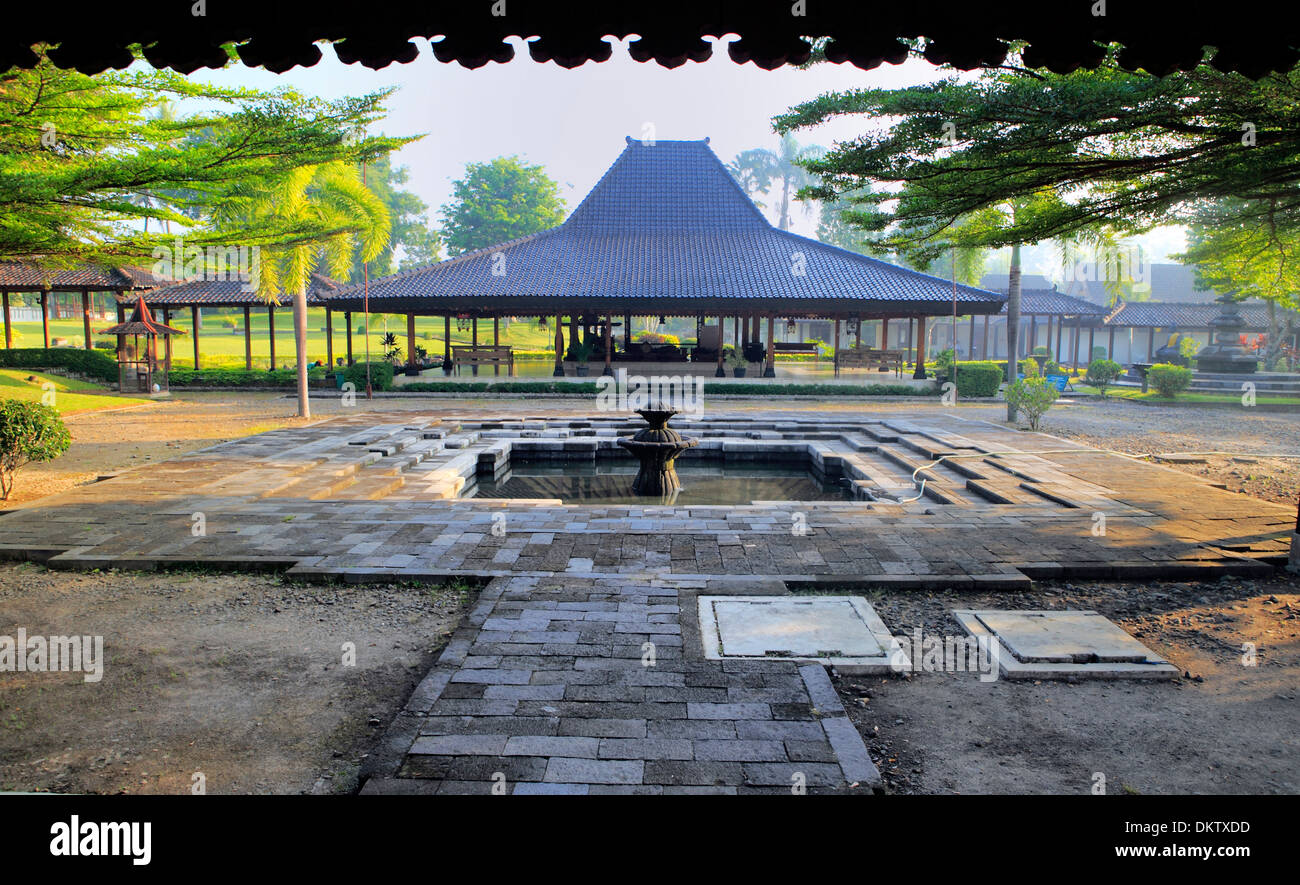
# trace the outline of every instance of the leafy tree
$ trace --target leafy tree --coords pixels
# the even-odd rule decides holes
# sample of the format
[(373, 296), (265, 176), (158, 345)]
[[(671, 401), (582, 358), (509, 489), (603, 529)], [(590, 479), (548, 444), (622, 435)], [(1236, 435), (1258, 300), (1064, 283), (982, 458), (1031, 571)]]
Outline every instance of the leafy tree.
[(1234, 197), (1244, 200), (1243, 219), (1270, 220), (1278, 228), (1300, 227), (1300, 74), (1296, 69), (1252, 80), (1202, 64), (1191, 71), (1161, 77), (1119, 69), (1117, 47), (1111, 47), (1099, 68), (1060, 75), (1021, 67), (1012, 54), (1006, 64), (971, 81), (955, 78), (897, 90), (868, 89), (826, 94), (800, 105), (774, 120), (778, 132), (788, 133), (850, 114), (876, 121), (867, 132), (802, 165), (822, 180), (806, 194), (824, 200), (873, 182), (913, 185), (903, 196), (883, 190), (859, 220), (866, 229), (880, 232), (895, 224), (916, 241), (930, 243), (960, 219), (986, 208), (1052, 190), (1062, 198), (1002, 229), (987, 245), (994, 247), (1039, 242), (1101, 223), (1130, 233), (1177, 221), (1201, 200)]
[[(801, 189), (816, 183), (817, 179), (806, 170), (802, 164), (824, 153), (826, 149), (818, 145), (801, 146), (788, 132), (782, 138), (778, 150), (754, 149), (741, 152), (727, 167), (742, 188), (761, 207), (765, 206), (755, 198), (769, 193), (775, 183), (780, 189), (780, 203), (778, 215), (778, 227), (782, 230), (790, 230), (790, 199)], [(805, 214), (813, 209), (811, 203), (805, 203)]]
[(346, 161), (301, 166), (282, 176), (255, 182), (240, 182), (220, 203), (218, 221), (239, 228), (265, 224), (277, 228), (296, 230), (301, 235), (295, 241), (261, 249), (257, 278), (258, 294), (270, 302), (278, 303), (278, 293), (292, 293), (299, 411), (299, 417), (309, 417), (306, 308), (307, 289), (311, 274), (322, 266), (334, 277), (346, 277), (358, 252), (366, 260), (373, 260), (389, 242), (390, 214), (379, 197), (362, 183), (357, 167)]
[(559, 193), (558, 184), (548, 176), (542, 166), (525, 164), (518, 156), (496, 158), (488, 162), (467, 164), (465, 177), (453, 182), (453, 200), (442, 207), (444, 221), (442, 232), (444, 241), (454, 256), (539, 232), (557, 226), (564, 219), (564, 202)]
[(3, 398), (0, 402), (0, 500), (7, 500), (14, 486), (17, 471), (27, 464), (52, 460), (63, 454), (72, 443), (69, 432), (55, 409), (42, 403)]
[[(270, 92), (205, 84), (168, 71), (132, 70), (90, 76), (58, 68), (43, 56), (35, 67), (0, 74), (0, 258), (38, 258), (46, 262), (146, 260), (158, 245), (171, 245), (164, 232), (140, 230), (146, 218), (185, 226), (188, 245), (234, 242), (249, 246), (293, 242), (311, 233), (267, 222), (245, 229), (215, 231), (201, 221), (217, 198), (240, 183), (281, 177), (298, 167), (341, 161), (374, 160), (410, 140), (382, 137), (348, 140), (344, 134), (381, 120), (387, 91), (332, 102), (309, 98), (287, 89)], [(176, 101), (200, 108), (188, 115), (159, 111)]]
[(1092, 360), (1087, 369), (1085, 379), (1088, 384), (1097, 388), (1104, 398), (1108, 387), (1123, 374), (1123, 367), (1118, 363), (1111, 360), (1102, 358)]
[[(430, 228), (427, 213), (428, 206), (417, 194), (398, 187), (409, 181), (409, 170), (404, 166), (393, 166), (391, 155), (385, 155), (366, 166), (363, 178), (366, 185), (379, 199), (387, 209), (391, 223), (391, 235), (389, 241), (370, 264), (369, 271), (371, 277), (388, 275), (396, 271), (434, 263), (441, 258), (441, 239), (436, 230)], [(363, 278), (363, 259), (359, 250), (354, 258), (349, 280), (359, 283)], [(401, 258), (395, 255), (400, 246)]]

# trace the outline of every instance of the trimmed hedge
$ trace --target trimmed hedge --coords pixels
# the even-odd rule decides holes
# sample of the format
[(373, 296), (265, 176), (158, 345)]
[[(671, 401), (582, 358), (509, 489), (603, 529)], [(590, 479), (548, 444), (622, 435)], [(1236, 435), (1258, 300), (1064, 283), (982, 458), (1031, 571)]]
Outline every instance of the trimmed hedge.
[[(371, 385), (374, 390), (384, 391), (392, 389), (393, 385), (394, 371), (393, 365), (388, 362), (369, 362)], [(344, 381), (353, 383), (357, 391), (364, 391), (366, 384), (366, 363), (360, 362), (343, 369)]]
[[(730, 395), (784, 396), (935, 396), (940, 393), (935, 387), (917, 388), (900, 385), (870, 384), (861, 387), (817, 384), (770, 384), (756, 385), (721, 381), (705, 378), (705, 394)], [(484, 382), (467, 382), (436, 381), (407, 383), (396, 390), (403, 392), (475, 393), (487, 392), (506, 393), (558, 393), (595, 395), (599, 389), (595, 382), (548, 382), (544, 381)]]
[(118, 378), (118, 367), (114, 357), (97, 351), (78, 348), (15, 348), (0, 350), (0, 367), (7, 368), (40, 369), (59, 368), (104, 382), (116, 382)]
[[(168, 375), (170, 385), (174, 387), (294, 387), (297, 382), (297, 374), (295, 369), (259, 370), (231, 369), (226, 368), (200, 369), (173, 368)], [(309, 378), (314, 374), (309, 371)]]
[(958, 395), (964, 397), (995, 397), (1005, 376), (1005, 364), (991, 361), (973, 361), (971, 362), (958, 362), (956, 369), (956, 384)]
[(1187, 389), (1193, 377), (1192, 369), (1171, 364), (1154, 364), (1147, 371), (1147, 377), (1150, 385), (1155, 387), (1162, 396), (1173, 398), (1179, 393)]

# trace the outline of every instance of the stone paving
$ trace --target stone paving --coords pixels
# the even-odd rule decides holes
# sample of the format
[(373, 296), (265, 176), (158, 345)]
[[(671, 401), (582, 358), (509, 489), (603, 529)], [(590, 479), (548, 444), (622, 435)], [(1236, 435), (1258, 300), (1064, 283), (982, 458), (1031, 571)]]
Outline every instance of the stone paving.
[[(842, 414), (726, 413), (674, 424), (701, 443), (691, 456), (726, 461), (792, 460), (847, 483), (854, 501), (758, 502), (748, 506), (579, 506), (551, 501), (457, 498), (481, 471), (498, 476), (516, 458), (598, 460), (640, 424), (622, 415), (500, 419), (454, 412), (367, 413), (250, 437), (114, 476), (0, 515), (0, 556), (69, 568), (153, 568), (174, 565), (283, 569), (293, 576), (359, 581), (472, 576), (488, 580), (476, 607), (394, 724), (368, 770), (372, 792), (736, 792), (749, 791), (870, 792), (879, 778), (819, 664), (704, 660), (696, 610), (697, 595), (784, 594), (802, 587), (921, 587), (1016, 590), (1036, 578), (1185, 578), (1268, 573), (1285, 558), (1294, 511), (1223, 490), (1193, 476), (1040, 434), (1021, 433), (935, 409), (875, 418), (866, 410)], [(911, 476), (919, 469), (928, 482), (919, 498)]]

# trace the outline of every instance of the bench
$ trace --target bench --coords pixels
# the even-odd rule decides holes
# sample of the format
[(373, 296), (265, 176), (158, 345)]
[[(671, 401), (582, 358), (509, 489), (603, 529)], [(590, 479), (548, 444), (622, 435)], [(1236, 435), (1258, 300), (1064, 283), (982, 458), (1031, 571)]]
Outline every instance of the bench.
[(814, 358), (814, 362), (818, 362), (820, 354), (819, 346), (815, 343), (811, 342), (773, 342), (774, 355), (779, 355), (784, 353), (797, 354), (811, 354)]
[(859, 348), (837, 349), (835, 353), (834, 370), (837, 376), (841, 368), (856, 368), (888, 370), (894, 369), (896, 376), (901, 375), (903, 364), (903, 352), (899, 350), (882, 350), (866, 347)]
[(452, 362), (455, 373), (459, 375), (461, 366), (470, 366), (477, 375), (477, 366), (507, 366), (509, 377), (514, 375), (513, 355), (511, 347), (484, 347), (464, 346), (452, 345)]

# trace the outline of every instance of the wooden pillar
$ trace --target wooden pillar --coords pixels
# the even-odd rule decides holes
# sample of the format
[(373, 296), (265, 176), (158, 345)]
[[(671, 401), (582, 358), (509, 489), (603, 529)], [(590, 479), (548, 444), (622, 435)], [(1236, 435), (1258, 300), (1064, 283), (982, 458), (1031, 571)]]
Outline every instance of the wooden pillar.
[(415, 315), (409, 312), (406, 316), (407, 324), (407, 366), (412, 368), (416, 366), (415, 337)]
[(862, 338), (861, 327), (862, 321), (860, 316), (855, 319), (854, 345), (856, 349), (860, 349), (862, 344)]
[(243, 314), (245, 361), (247, 371), (251, 371), (253, 367), (252, 358), (251, 331), (251, 309), (249, 305), (244, 305), (242, 309)]
[(632, 340), (632, 333), (631, 314), (624, 313), (624, 343), (625, 351), (630, 351)]
[[(719, 332), (716, 353), (716, 360), (715, 377), (725, 377), (724, 362), (723, 364), (725, 318), (719, 315), (718, 320), (718, 328)], [(739, 330), (739, 325), (733, 325), (733, 332), (738, 334)], [(733, 322), (738, 323), (738, 318), (733, 318)], [(736, 346), (739, 350), (739, 341), (737, 339)]]
[[(741, 345), (740, 322), (739, 316), (733, 317), (733, 344), (738, 351)], [(719, 348), (723, 343), (723, 328), (721, 317), (719, 323)]]
[(967, 359), (972, 361), (975, 357), (975, 330), (976, 322), (973, 314), (969, 318), (970, 322), (968, 342), (968, 352)]
[(1078, 350), (1080, 331), (1077, 321), (1072, 326), (1072, 332), (1070, 350), (1070, 360), (1071, 364), (1074, 369), (1078, 369)]
[(562, 317), (557, 314), (555, 318), (555, 362), (553, 374), (554, 377), (564, 377), (563, 357), (564, 353), (564, 342)]
[(606, 376), (613, 376), (612, 365), (612, 314), (608, 313), (605, 316), (603, 335), (604, 353), (604, 369), (602, 374)]
[(3, 301), (3, 317), (5, 348), (13, 348), (10, 306), (9, 290), (5, 289), (0, 294)]
[[(499, 316), (494, 314), (493, 319), (493, 347), (499, 347)], [(494, 364), (494, 375), (499, 376), (499, 372), (500, 366)]]
[(838, 377), (840, 362), (839, 358), (840, 344), (840, 320), (837, 316), (834, 321), (833, 343), (834, 355), (833, 373), (834, 377)]
[(351, 312), (345, 312), (344, 315), (346, 327), (346, 355), (345, 362), (350, 367), (353, 363), (353, 348), (352, 339), (353, 331), (352, 316)]
[(880, 349), (889, 349), (888, 340), (888, 331), (889, 317), (884, 317), (881, 322), (881, 338)]
[(1095, 330), (1095, 326), (1090, 325), (1089, 329), (1088, 348), (1085, 365), (1090, 365), (1093, 359)]
[(270, 355), (270, 366), (273, 371), (276, 368), (275, 329), (274, 305), (268, 304), (267, 310), (269, 331)]
[(1065, 316), (1058, 316), (1056, 324), (1056, 334), (1055, 359), (1057, 363), (1061, 362), (1063, 353), (1062, 348), (1062, 336)]
[(194, 367), (197, 371), (201, 367), (200, 360), (200, 309), (198, 305), (191, 305)]
[(989, 353), (988, 346), (990, 319), (989, 315), (985, 313), (983, 323), (981, 350), (981, 359), (991, 359), (994, 357)]
[(477, 324), (478, 320), (477, 316), (472, 318), (471, 325), (472, 330), (471, 335), (471, 345), (476, 348), (478, 344), (478, 326)]
[(1029, 336), (1027, 340), (1027, 354), (1032, 354), (1037, 345), (1037, 315), (1030, 315), (1030, 327)]
[(81, 292), (82, 315), (83, 319), (84, 349), (89, 350), (93, 349), (91, 333), (90, 303), (88, 290), (83, 288)]
[(450, 314), (444, 315), (444, 363), (450, 362), (451, 358), (451, 319)]
[(334, 362), (332, 346), (333, 329), (332, 322), (332, 311), (327, 305), (325, 308), (325, 325), (327, 360), (326, 359), (327, 370), (332, 373), (334, 369)]
[(1113, 324), (1109, 327), (1108, 344), (1108, 359), (1113, 360), (1114, 356), (1115, 328)]
[[(172, 343), (170, 334), (164, 335), (165, 359), (165, 370), (170, 373), (172, 356)], [(170, 311), (164, 307), (162, 314), (162, 322), (164, 326), (170, 326)]]
[(922, 315), (917, 318), (916, 364), (913, 379), (925, 379), (927, 376), (925, 369), (926, 345), (926, 317)]
[[(774, 317), (769, 315), (767, 319), (767, 337), (765, 363), (765, 368), (763, 373), (763, 377), (775, 377), (774, 364), (774, 334), (775, 330)], [(859, 327), (859, 337), (860, 335), (860, 325)]]
[(42, 289), (40, 299), (42, 319), (44, 347), (48, 349), (50, 345), (48, 305), (48, 299), (49, 291)]
[(570, 315), (570, 327), (569, 344), (570, 348), (579, 343), (580, 339), (579, 333), (581, 318), (580, 312), (576, 311)]
[(1153, 361), (1154, 351), (1154, 345), (1155, 327), (1149, 327), (1148, 341), (1147, 356), (1146, 361), (1149, 363)]

